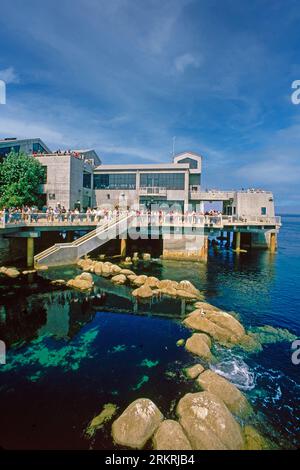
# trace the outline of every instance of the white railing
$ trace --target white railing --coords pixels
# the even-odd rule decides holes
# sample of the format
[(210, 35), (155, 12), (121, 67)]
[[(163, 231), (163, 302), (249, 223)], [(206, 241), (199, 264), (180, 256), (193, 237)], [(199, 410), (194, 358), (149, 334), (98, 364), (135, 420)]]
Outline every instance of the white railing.
[(16, 212), (9, 214), (0, 213), (0, 227), (5, 228), (20, 226), (38, 227), (40, 226), (59, 227), (63, 228), (71, 225), (80, 227), (85, 226), (91, 226), (100, 227), (110, 223), (119, 218), (130, 215), (132, 216), (132, 225), (144, 227), (148, 225), (159, 226), (196, 226), (221, 227), (225, 225), (260, 225), (265, 226), (272, 225), (281, 226), (281, 217), (277, 216), (272, 217), (266, 216), (249, 216), (223, 215), (219, 214), (213, 215), (204, 215), (193, 212), (183, 213), (156, 211), (149, 212), (145, 211), (123, 211), (116, 216), (115, 214), (104, 216), (83, 213), (77, 214), (53, 214), (37, 213), (27, 214)]
[(164, 187), (141, 187), (139, 191), (139, 192), (141, 196), (146, 195), (155, 195), (166, 196), (167, 194), (167, 189)]

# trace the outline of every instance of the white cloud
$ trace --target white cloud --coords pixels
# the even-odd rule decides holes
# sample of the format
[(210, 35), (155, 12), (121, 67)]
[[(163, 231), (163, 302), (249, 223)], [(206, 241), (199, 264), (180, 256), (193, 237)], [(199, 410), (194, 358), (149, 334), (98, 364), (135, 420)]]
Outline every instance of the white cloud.
[(13, 67), (8, 67), (8, 68), (0, 70), (0, 79), (4, 81), (6, 84), (15, 83), (19, 83), (20, 81), (19, 77), (16, 73)]
[(202, 61), (202, 58), (191, 53), (185, 53), (185, 54), (178, 56), (175, 60), (175, 67), (178, 73), (184, 73), (186, 68), (189, 66), (193, 66), (193, 67), (197, 68), (201, 65)]

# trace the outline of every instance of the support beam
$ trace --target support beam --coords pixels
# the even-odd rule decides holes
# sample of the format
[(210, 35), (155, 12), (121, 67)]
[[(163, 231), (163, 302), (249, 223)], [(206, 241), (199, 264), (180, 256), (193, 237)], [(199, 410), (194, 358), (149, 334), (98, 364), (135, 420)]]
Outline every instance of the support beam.
[(34, 263), (34, 238), (30, 237), (28, 237), (27, 240), (27, 267), (33, 267)]
[(271, 232), (270, 236), (270, 240), (269, 249), (271, 253), (275, 253), (277, 245), (277, 234), (275, 232)]
[(127, 241), (125, 238), (121, 238), (121, 251), (120, 253), (122, 258), (125, 258), (126, 257)]
[(241, 232), (236, 232), (235, 245), (235, 249), (236, 251), (240, 251), (241, 245), (240, 247), (241, 243)]

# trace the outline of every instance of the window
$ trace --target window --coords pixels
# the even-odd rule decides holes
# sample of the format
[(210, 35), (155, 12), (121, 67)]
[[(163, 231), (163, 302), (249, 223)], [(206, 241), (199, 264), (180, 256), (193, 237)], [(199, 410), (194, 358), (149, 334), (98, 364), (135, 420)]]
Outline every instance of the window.
[(42, 166), (43, 173), (42, 175), (41, 184), (46, 184), (47, 182), (47, 166)]
[(267, 214), (267, 210), (266, 207), (261, 207), (261, 215), (266, 215)]
[(36, 142), (37, 143), (33, 143), (33, 153), (47, 153), (45, 149), (40, 143)]
[(140, 176), (140, 183), (141, 187), (162, 187), (167, 189), (184, 190), (185, 184), (185, 177), (184, 173), (142, 173)]
[(94, 174), (94, 189), (109, 189), (114, 190), (112, 189), (119, 190), (123, 189), (125, 190), (132, 189), (136, 189), (136, 174), (120, 173), (114, 173), (112, 174)]
[(197, 169), (198, 167), (198, 161), (194, 159), (190, 158), (185, 158), (177, 161), (179, 162), (177, 163), (188, 163), (191, 170), (192, 169)]
[(86, 188), (91, 188), (91, 174), (89, 173), (84, 173), (83, 176), (83, 187)]
[(16, 146), (12, 146), (0, 148), (0, 156), (3, 157), (7, 155), (11, 152), (19, 153), (20, 149), (20, 145), (14, 145)]

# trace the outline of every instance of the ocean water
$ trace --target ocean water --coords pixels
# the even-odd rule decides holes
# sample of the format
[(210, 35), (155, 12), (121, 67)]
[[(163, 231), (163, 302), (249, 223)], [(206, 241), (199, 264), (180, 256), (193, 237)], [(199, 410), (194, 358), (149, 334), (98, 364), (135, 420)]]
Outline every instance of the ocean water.
[[(75, 267), (51, 269), (43, 273), (12, 281), (2, 277), (0, 281), (0, 338), (7, 343), (7, 364), (0, 366), (0, 447), (8, 449), (110, 449), (114, 447), (110, 434), (112, 421), (107, 421), (92, 435), (86, 433), (90, 421), (103, 410), (104, 405), (111, 403), (116, 407), (115, 417), (132, 401), (140, 397), (148, 397), (157, 404), (166, 417), (174, 418), (177, 401), (186, 393), (198, 390), (194, 382), (186, 379), (182, 369), (199, 361), (176, 345), (177, 340), (189, 337), (191, 332), (181, 325), (186, 307), (184, 302), (167, 299), (158, 302), (137, 304), (130, 295), (130, 289), (125, 286), (114, 287), (108, 280), (97, 278), (94, 290), (90, 295), (51, 286), (48, 279), (70, 278), (78, 271)], [(247, 329), (257, 334), (264, 344), (261, 352), (251, 354), (237, 348), (229, 349), (214, 347), (215, 362), (211, 368), (235, 383), (246, 395), (256, 411), (249, 421), (279, 449), (296, 448), (300, 446), (300, 366), (292, 365), (292, 338), (300, 338), (300, 216), (284, 216), (279, 238), (279, 248), (275, 256), (266, 251), (238, 254), (229, 251), (211, 252), (207, 264), (165, 261), (139, 266), (139, 272), (176, 280), (189, 279), (204, 293), (207, 301), (235, 314)]]

